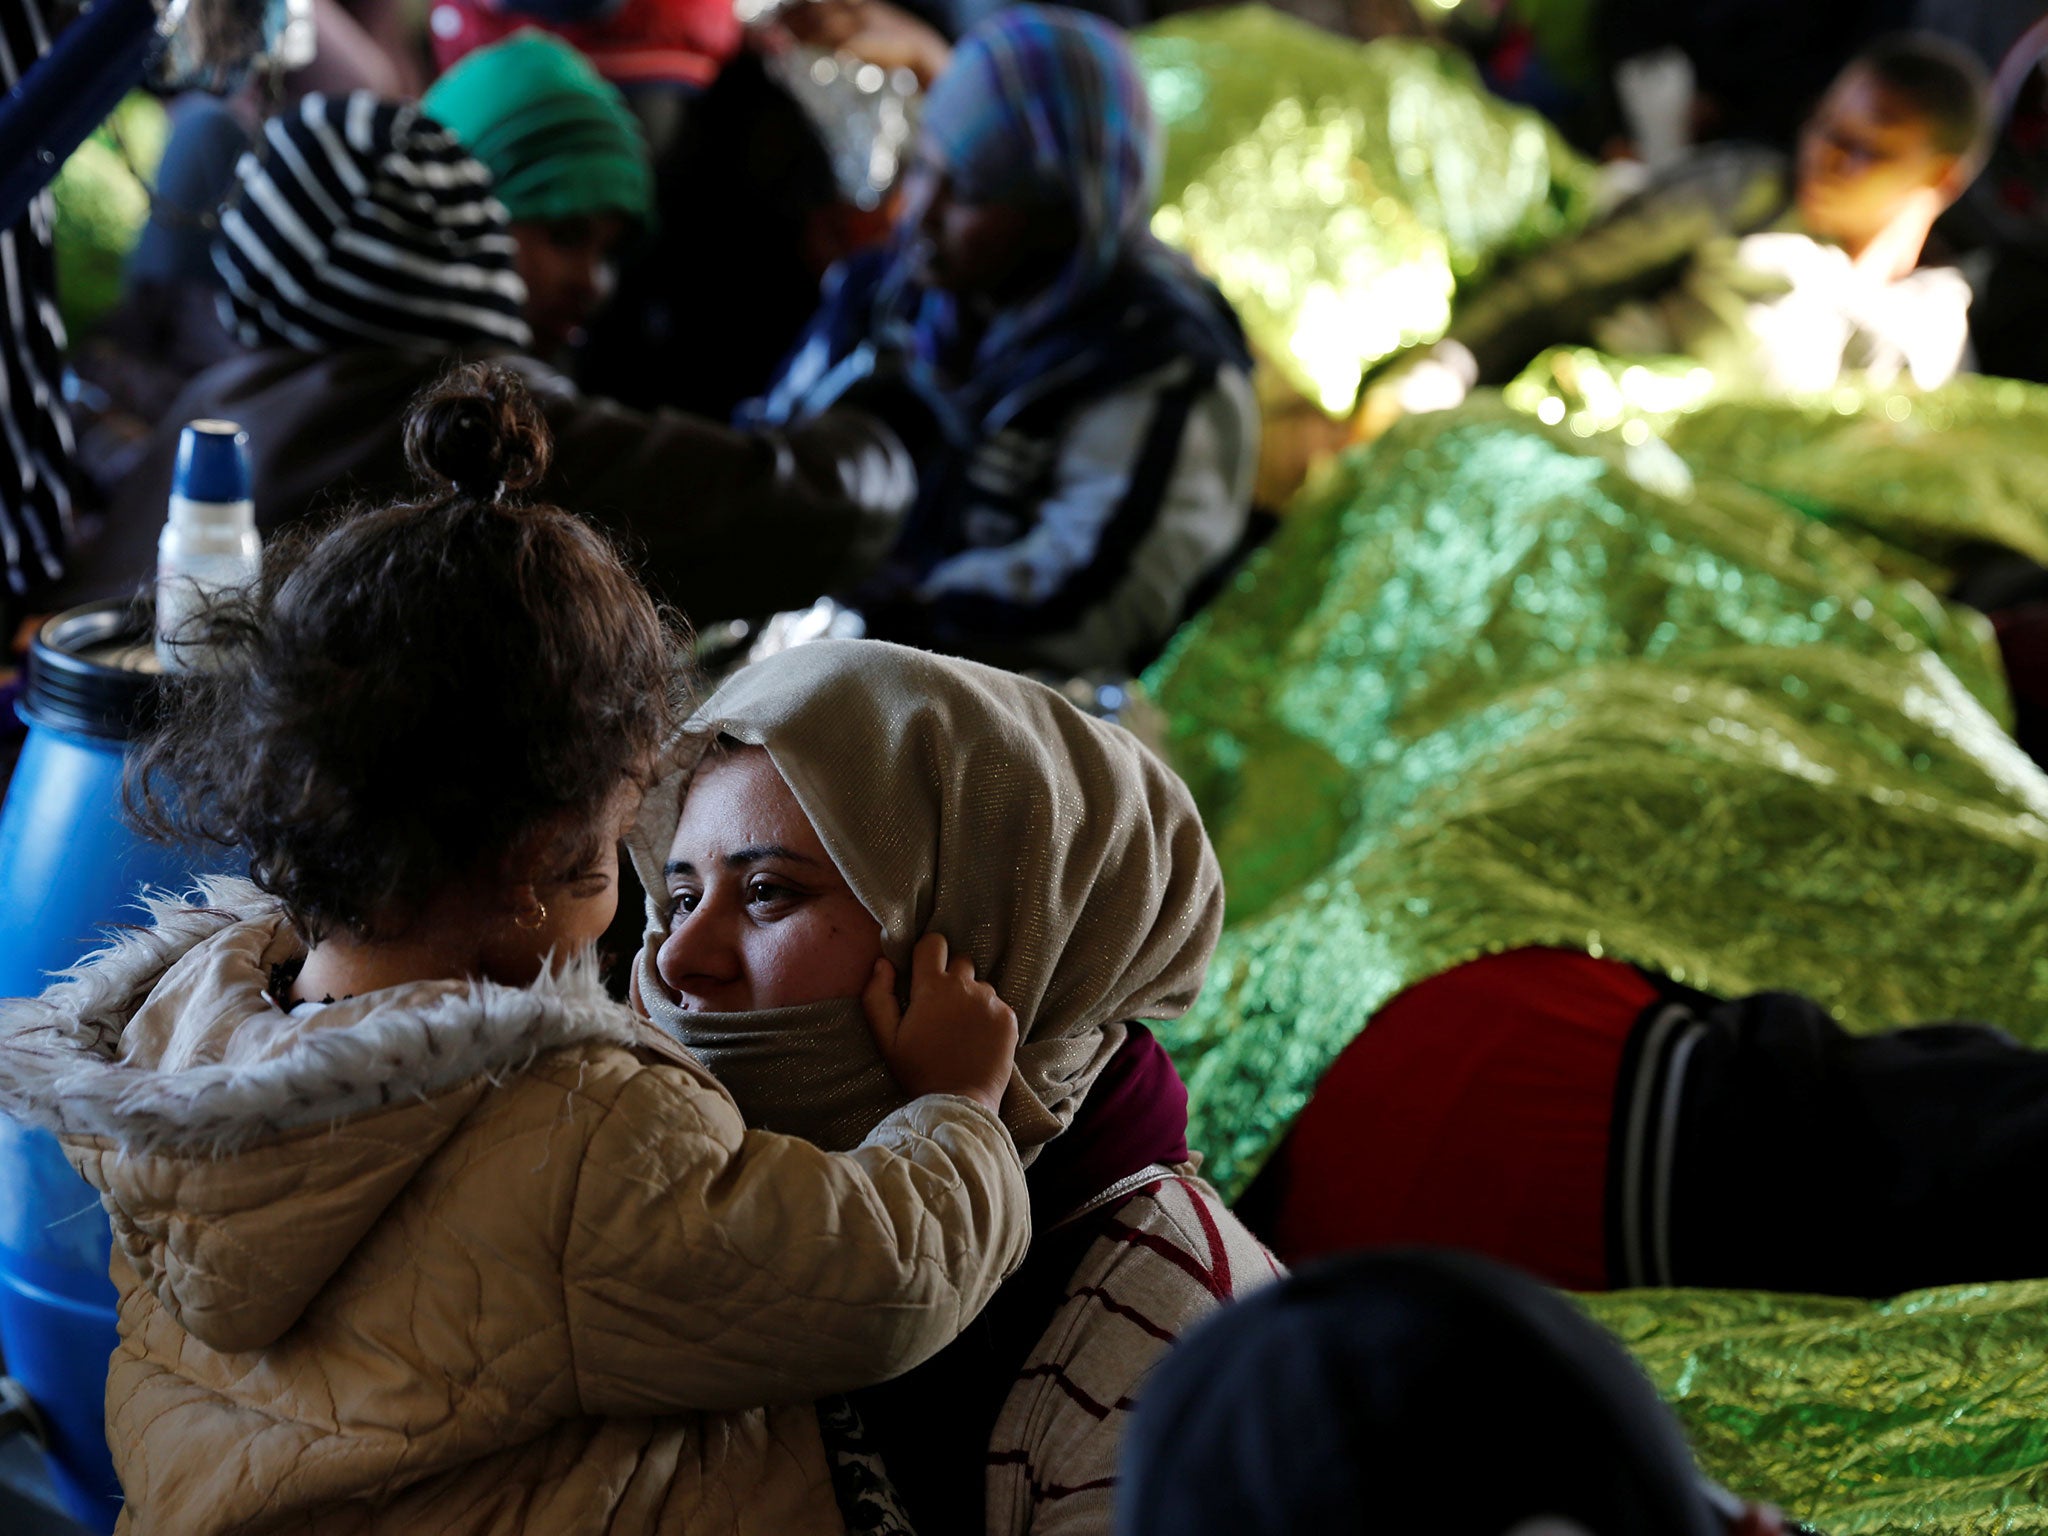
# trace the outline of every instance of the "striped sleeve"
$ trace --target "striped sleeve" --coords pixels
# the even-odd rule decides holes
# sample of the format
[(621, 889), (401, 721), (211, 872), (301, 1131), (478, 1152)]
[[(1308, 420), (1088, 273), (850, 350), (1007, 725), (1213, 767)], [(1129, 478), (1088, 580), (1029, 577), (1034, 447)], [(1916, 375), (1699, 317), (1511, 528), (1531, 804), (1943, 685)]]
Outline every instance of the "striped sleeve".
[(1073, 1276), (1052, 1322), (1026, 1361), (1002, 1408), (988, 1455), (989, 1536), (1096, 1536), (1110, 1529), (1119, 1443), (1146, 1373), (1183, 1332), (1217, 1308), (1279, 1276), (1279, 1265), (1226, 1208), (1215, 1191), (1200, 1179), (1173, 1176), (1136, 1193), (1115, 1209)]
[[(71, 473), (73, 438), (62, 390), (64, 330), (56, 305), (52, 200), (46, 188), (11, 229), (0, 230), (0, 444), (0, 560), (8, 588), (18, 595), (62, 576), (72, 520)], [(9, 90), (49, 47), (53, 9), (46, 0), (14, 0), (0, 7), (0, 91)]]

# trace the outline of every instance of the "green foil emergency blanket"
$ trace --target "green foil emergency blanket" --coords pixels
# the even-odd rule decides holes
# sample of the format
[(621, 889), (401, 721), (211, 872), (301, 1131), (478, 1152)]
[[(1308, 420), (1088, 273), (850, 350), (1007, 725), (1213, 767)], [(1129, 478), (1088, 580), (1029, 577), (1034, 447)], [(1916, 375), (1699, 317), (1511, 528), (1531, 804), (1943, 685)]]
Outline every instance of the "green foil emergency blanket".
[(1966, 375), (1932, 392), (1847, 382), (1822, 397), (1786, 400), (1723, 394), (1709, 371), (1683, 358), (1615, 358), (1588, 348), (1554, 348), (1539, 356), (1501, 395), (1511, 406), (1584, 437), (1613, 432), (1632, 445), (1658, 435), (1701, 470), (1719, 469), (1853, 535), (1890, 572), (1946, 583), (1959, 563), (1987, 547), (2008, 549), (2048, 564), (2048, 389), (2011, 380)]
[(1886, 1303), (1718, 1292), (1631, 1292), (1581, 1299), (1591, 1314), (1626, 1343), (1676, 1410), (1704, 1468), (1740, 1494), (1777, 1504), (1834, 1536), (1906, 1533), (2018, 1536), (2048, 1531), (2048, 1282), (1921, 1291)]
[(1774, 402), (1727, 400), (1679, 418), (1667, 435), (1673, 447), (1695, 465), (1718, 464), (1819, 518), (1872, 535), (1898, 551), (1948, 568), (1973, 546), (1999, 546), (2048, 564), (2048, 388), (2013, 381), (1968, 375), (1932, 392), (1872, 391), (1848, 384), (1822, 401)]
[(1686, 470), (1662, 445), (1578, 440), (1483, 398), (1450, 415), (1412, 420), (1345, 461), (1297, 503), (1274, 542), (1147, 676), (1168, 718), (1168, 752), (1195, 792), (1224, 864), (1231, 918), (1202, 997), (1187, 1018), (1160, 1030), (1190, 1084), (1194, 1142), (1233, 1197), (1257, 1170), (1337, 1052), (1402, 988), (1479, 954), (1523, 945), (1556, 944), (1640, 962), (1724, 996), (1785, 987), (1816, 997), (1857, 1029), (1948, 1017), (1984, 1018), (2038, 1037), (2048, 1012), (2048, 783), (2004, 733), (2005, 691), (1983, 620), (1946, 608), (1917, 583), (1889, 581), (1838, 532), (1745, 485)]
[[(1194, 788), (1224, 861), (1231, 915), (1204, 993), (1187, 1018), (1159, 1029), (1190, 1084), (1193, 1142), (1226, 1192), (1240, 1193), (1336, 1054), (1398, 990), (1476, 955), (1552, 943), (1639, 962), (1725, 995), (1788, 987), (1819, 998), (1855, 1029), (1953, 1017), (1987, 1018), (2048, 1044), (2048, 782), (2003, 734), (2004, 690), (1983, 622), (1883, 573), (1854, 540), (1782, 499), (1644, 441), (1544, 426), (1484, 395), (1446, 416), (1415, 419), (1342, 461), (1295, 506), (1275, 541), (1148, 674), (1174, 760)], [(1935, 1291), (1886, 1303), (1709, 1292), (1633, 1292), (1586, 1299), (1590, 1312), (1624, 1339), (1678, 1411), (1707, 1473), (1836, 1533), (2048, 1532), (2048, 1282)]]
[(1155, 231), (1203, 265), (1237, 309), (1255, 345), (1297, 391), (1335, 416), (1351, 410), (1365, 365), (1444, 333), (1455, 288), (1482, 275), (1500, 256), (1530, 250), (1579, 227), (1591, 215), (1595, 174), (1539, 116), (1490, 97), (1462, 54), (1399, 38), (1359, 45), (1257, 5), (1176, 17), (1137, 34), (1135, 48), (1166, 136), (1166, 157)]

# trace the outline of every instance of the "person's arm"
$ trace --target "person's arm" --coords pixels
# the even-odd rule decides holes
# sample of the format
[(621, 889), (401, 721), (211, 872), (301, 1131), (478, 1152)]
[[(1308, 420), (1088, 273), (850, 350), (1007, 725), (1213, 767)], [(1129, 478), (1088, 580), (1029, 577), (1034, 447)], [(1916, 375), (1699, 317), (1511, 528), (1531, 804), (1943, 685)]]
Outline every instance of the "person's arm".
[(1196, 586), (1236, 546), (1246, 528), (1258, 441), (1258, 412), (1245, 374), (1227, 366), (1213, 378), (1151, 379), (1078, 412), (1059, 444), (1053, 484), (1027, 533), (1009, 544), (961, 552), (930, 569), (918, 597), (936, 642), (1007, 664), (1071, 670), (1125, 666), (1159, 646), (1179, 623)]
[(827, 52), (839, 52), (886, 69), (908, 68), (926, 90), (950, 65), (952, 50), (944, 35), (920, 17), (885, 0), (816, 0), (775, 13), (774, 20), (800, 41)]
[(1029, 1237), (1028, 1197), (1015, 1148), (996, 1114), (965, 1098), (928, 1095), (890, 1116), (851, 1154), (831, 1154), (795, 1137), (747, 1131), (727, 1099), (681, 1069), (643, 1070), (627, 1085), (586, 1154), (562, 1268), (579, 1400), (592, 1415), (633, 1415), (807, 1401), (898, 1375), (943, 1347), (975, 1316), (1023, 1256)]
[[(318, 44), (311, 62), (293, 75), (292, 82), (297, 89), (340, 96), (357, 89), (368, 89), (382, 98), (410, 100), (418, 96), (422, 86), (419, 68), (403, 47), (393, 46), (393, 40), (372, 31), (371, 21), (389, 22), (382, 14), (359, 17), (341, 0), (313, 0), (313, 15)], [(356, 7), (363, 10), (381, 12), (383, 8)]]
[(888, 550), (916, 495), (915, 465), (895, 433), (875, 418), (856, 411), (833, 411), (780, 431), (741, 431), (672, 411), (644, 413), (576, 394), (553, 374), (529, 365), (557, 440), (545, 492), (622, 536), (648, 584), (697, 624), (794, 608), (859, 579)]
[(1652, 293), (1668, 282), (1699, 246), (1716, 235), (1745, 232), (1768, 220), (1784, 203), (1783, 171), (1776, 157), (1748, 150), (1707, 154), (1669, 180), (1645, 191), (1593, 226), (1506, 269), (1458, 304), (1445, 340), (1465, 348), (1476, 362), (1477, 383), (1505, 383), (1547, 346), (1587, 341), (1594, 322), (1626, 300)]
[(1902, 364), (1917, 389), (1934, 389), (1947, 382), (1964, 368), (1969, 346), (1969, 307), (1973, 295), (1966, 279), (1953, 267), (1925, 267), (1899, 280), (1873, 286), (1852, 313), (1859, 333), (1852, 346), (1858, 365), (1896, 370)]
[(887, 1117), (853, 1153), (830, 1154), (799, 1138), (745, 1130), (734, 1104), (693, 1066), (651, 1068), (631, 1078), (589, 1144), (579, 1177), (562, 1271), (579, 1400), (591, 1414), (630, 1414), (799, 1402), (885, 1379), (919, 1363), (958, 1335), (1021, 1260), (1030, 1239), (1029, 1202), (1015, 1145), (996, 1114), (1013, 1069), (1016, 1016), (938, 934), (926, 934), (912, 954), (908, 1006), (898, 1005), (893, 968), (879, 960), (861, 1002), (882, 1055), (913, 1102)]

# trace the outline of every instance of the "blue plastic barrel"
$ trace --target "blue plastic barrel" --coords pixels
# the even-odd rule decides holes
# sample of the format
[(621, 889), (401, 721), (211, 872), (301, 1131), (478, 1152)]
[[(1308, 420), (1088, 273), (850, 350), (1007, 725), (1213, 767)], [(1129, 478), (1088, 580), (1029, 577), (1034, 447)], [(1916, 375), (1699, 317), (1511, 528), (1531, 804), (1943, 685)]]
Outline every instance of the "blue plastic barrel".
[[(139, 919), (133, 903), (141, 886), (186, 886), (196, 865), (189, 855), (138, 839), (120, 820), (125, 741), (150, 705), (156, 670), (148, 606), (111, 601), (73, 610), (47, 622), (32, 643), (19, 711), (30, 728), (0, 815), (0, 996), (31, 996), (103, 939), (106, 925)], [(116, 1342), (115, 1296), (108, 1274), (110, 1229), (93, 1191), (68, 1165), (53, 1137), (0, 1119), (0, 1348), (8, 1372), (25, 1386), (49, 1426), (50, 1477), (74, 1518), (97, 1530), (112, 1530), (121, 1495), (103, 1434), (106, 1366)]]

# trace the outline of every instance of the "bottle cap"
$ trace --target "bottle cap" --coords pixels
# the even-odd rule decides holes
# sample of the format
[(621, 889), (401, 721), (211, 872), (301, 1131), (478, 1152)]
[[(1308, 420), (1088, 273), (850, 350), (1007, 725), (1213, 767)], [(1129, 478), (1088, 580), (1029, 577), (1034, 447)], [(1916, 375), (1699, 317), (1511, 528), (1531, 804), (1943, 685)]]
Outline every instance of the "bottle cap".
[(251, 473), (247, 434), (235, 422), (202, 418), (188, 423), (181, 432), (174, 468), (173, 493), (195, 502), (226, 503), (245, 501), (251, 498)]
[(150, 720), (160, 680), (149, 643), (150, 614), (126, 598), (97, 602), (59, 614), (43, 624), (31, 639), (19, 712), (32, 724), (113, 741), (130, 740)]

